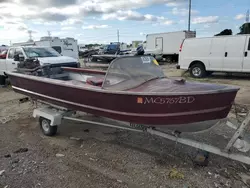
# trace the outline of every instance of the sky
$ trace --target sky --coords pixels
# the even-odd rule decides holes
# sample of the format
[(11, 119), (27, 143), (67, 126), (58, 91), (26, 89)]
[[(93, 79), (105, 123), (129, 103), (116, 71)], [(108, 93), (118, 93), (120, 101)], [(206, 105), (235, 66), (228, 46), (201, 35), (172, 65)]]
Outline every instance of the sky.
[[(52, 36), (63, 38), (68, 37), (72, 37), (78, 40), (78, 44), (101, 43), (117, 42), (117, 31), (119, 31), (120, 42), (130, 43), (134, 40), (145, 40), (147, 34), (153, 33), (170, 32), (174, 31), (187, 30), (188, 26), (188, 0), (0, 0), (0, 45), (3, 44), (9, 45), (16, 42), (26, 42), (29, 38), (28, 31), (32, 31), (32, 36), (33, 40), (38, 40), (43, 36), (48, 36), (48, 30)], [(225, 29), (232, 29), (234, 35), (239, 31), (238, 27), (245, 22), (246, 14), (247, 10), (250, 9), (250, 0), (192, 0), (191, 30), (195, 30), (198, 37), (203, 37), (212, 36)]]

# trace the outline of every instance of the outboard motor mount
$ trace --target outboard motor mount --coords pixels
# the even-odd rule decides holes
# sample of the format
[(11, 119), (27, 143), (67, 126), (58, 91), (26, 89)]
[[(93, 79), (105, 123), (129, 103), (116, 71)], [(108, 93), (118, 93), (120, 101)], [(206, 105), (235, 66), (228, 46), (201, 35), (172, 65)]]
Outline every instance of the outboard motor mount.
[(143, 46), (141, 45), (137, 47), (136, 51), (137, 51), (135, 55), (144, 55), (145, 52)]

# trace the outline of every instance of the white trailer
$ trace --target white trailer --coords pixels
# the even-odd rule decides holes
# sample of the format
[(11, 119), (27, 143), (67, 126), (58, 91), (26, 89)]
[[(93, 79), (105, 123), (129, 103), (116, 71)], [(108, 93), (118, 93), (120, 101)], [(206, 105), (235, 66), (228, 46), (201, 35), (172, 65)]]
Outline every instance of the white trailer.
[(163, 57), (164, 59), (165, 57), (166, 62), (178, 61), (178, 58), (180, 46), (184, 39), (188, 38), (192, 38), (196, 37), (196, 32), (194, 31), (176, 31), (178, 32), (174, 32), (158, 33), (148, 34), (146, 37), (146, 49), (156, 49), (161, 50)]
[[(147, 134), (156, 136), (168, 139), (174, 141), (175, 144), (179, 143), (188, 146), (195, 148), (199, 151), (193, 160), (194, 164), (205, 166), (208, 166), (208, 161), (209, 153), (217, 154), (217, 155), (237, 161), (250, 165), (250, 160), (249, 153), (250, 147), (249, 138), (248, 140), (249, 135), (246, 131), (249, 127), (250, 118), (250, 114), (248, 113), (245, 118), (241, 125), (237, 124), (233, 124), (232, 122), (225, 120), (219, 123), (226, 125), (231, 128), (235, 130), (235, 132), (230, 139), (223, 149), (219, 147), (194, 140), (187, 137), (183, 134), (179, 132), (175, 131), (164, 132), (147, 127), (143, 125), (139, 125), (126, 122), (112, 120), (105, 118), (95, 120), (93, 117), (89, 117), (86, 115), (81, 118), (77, 118), (77, 112), (55, 105), (42, 101), (37, 100), (32, 102), (37, 106), (40, 102), (42, 107), (34, 109), (33, 113), (33, 117), (39, 119), (39, 123), (42, 131), (44, 135), (48, 136), (52, 136), (56, 135), (58, 126), (62, 124), (64, 120), (68, 120), (77, 122), (90, 124), (124, 130)], [(22, 102), (26, 102), (30, 99), (25, 98), (18, 101)]]
[(232, 72), (250, 73), (250, 35), (235, 35), (233, 36), (220, 36), (203, 38), (189, 39), (184, 40), (181, 46), (180, 51), (180, 55), (178, 64), (177, 68), (190, 71), (191, 76), (198, 78), (203, 77), (217, 71), (218, 72)]
[(37, 46), (43, 46), (51, 47), (57, 51), (59, 53), (64, 56), (68, 56), (73, 58), (75, 59), (79, 59), (79, 53), (77, 41), (73, 38), (69, 38), (61, 39), (58, 37), (40, 37), (42, 38), (38, 41), (30, 42), (14, 43), (13, 46), (28, 46), (32, 45)]

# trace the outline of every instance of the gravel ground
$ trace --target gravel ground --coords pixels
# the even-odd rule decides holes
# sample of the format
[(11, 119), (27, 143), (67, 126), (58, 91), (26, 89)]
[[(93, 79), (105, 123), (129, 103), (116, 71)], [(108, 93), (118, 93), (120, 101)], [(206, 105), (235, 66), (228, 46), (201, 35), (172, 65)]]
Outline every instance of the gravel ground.
[[(249, 187), (250, 183), (250, 166), (245, 165), (214, 155), (210, 155), (208, 167), (203, 167), (195, 166), (192, 161), (197, 151), (195, 149), (143, 133), (137, 133), (115, 129), (86, 124), (82, 124), (69, 121), (64, 121), (55, 137), (46, 137), (41, 132), (37, 120), (31, 118), (33, 106), (29, 103), (18, 104), (18, 99), (24, 97), (15, 93), (9, 88), (0, 88), (0, 166), (0, 188), (56, 188), (119, 187), (171, 188), (202, 188), (223, 187), (242, 188)], [(249, 98), (250, 86), (248, 79), (228, 78), (214, 76), (208, 79), (210, 82), (230, 83), (241, 86), (241, 91), (238, 95), (236, 101), (243, 105), (250, 104)], [(228, 127), (220, 125), (209, 132), (190, 136), (205, 142), (210, 142), (222, 146), (232, 133)], [(182, 75), (174, 69), (174, 65), (162, 66), (166, 73), (173, 77)]]

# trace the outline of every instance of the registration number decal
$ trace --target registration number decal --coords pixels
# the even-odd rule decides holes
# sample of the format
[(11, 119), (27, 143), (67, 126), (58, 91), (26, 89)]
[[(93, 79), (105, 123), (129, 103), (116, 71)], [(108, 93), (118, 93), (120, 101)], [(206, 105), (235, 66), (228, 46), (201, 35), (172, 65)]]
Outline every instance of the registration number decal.
[(141, 59), (143, 64), (147, 63), (151, 63), (151, 60), (149, 56), (142, 56)]
[(195, 97), (191, 96), (183, 96), (179, 97), (165, 97), (167, 98), (161, 97), (155, 97), (157, 98), (151, 97), (138, 97), (137, 99), (137, 103), (140, 104), (190, 104), (194, 102), (195, 101)]

